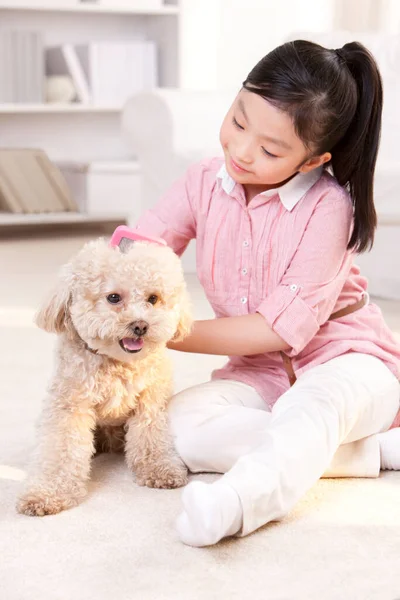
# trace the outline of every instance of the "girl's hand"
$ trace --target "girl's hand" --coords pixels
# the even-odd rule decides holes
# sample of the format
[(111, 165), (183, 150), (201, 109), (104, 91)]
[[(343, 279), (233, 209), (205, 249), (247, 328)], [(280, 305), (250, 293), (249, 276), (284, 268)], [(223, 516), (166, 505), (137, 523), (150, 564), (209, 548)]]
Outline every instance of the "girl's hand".
[(287, 351), (291, 347), (271, 329), (262, 315), (256, 313), (254, 314), (200, 321), (195, 321), (191, 334), (181, 342), (168, 342), (168, 348), (180, 351), (204, 354), (235, 356), (241, 356), (280, 351)]

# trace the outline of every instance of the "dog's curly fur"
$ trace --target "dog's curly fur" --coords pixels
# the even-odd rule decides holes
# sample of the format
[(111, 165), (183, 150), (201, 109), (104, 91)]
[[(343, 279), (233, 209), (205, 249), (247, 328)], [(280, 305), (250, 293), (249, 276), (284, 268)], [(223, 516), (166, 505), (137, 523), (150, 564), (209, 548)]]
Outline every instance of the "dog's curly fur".
[[(188, 297), (180, 260), (169, 248), (147, 243), (136, 243), (125, 253), (108, 245), (104, 239), (88, 243), (62, 270), (56, 288), (37, 315), (36, 322), (44, 330), (59, 334), (56, 370), (41, 417), (38, 453), (35, 472), (28, 480), (28, 486), (17, 505), (17, 511), (29, 515), (54, 514), (78, 504), (86, 496), (92, 455), (97, 451), (125, 451), (127, 465), (135, 474), (139, 485), (169, 488), (181, 486), (187, 482), (187, 470), (175, 451), (168, 430), (166, 406), (172, 392), (172, 371), (165, 349), (167, 341), (183, 339), (189, 332), (192, 324)], [(135, 353), (128, 353), (121, 340), (143, 343), (142, 349)], [(147, 332), (138, 338), (136, 326), (147, 325)], [(121, 301), (111, 304), (109, 294), (118, 294)]]

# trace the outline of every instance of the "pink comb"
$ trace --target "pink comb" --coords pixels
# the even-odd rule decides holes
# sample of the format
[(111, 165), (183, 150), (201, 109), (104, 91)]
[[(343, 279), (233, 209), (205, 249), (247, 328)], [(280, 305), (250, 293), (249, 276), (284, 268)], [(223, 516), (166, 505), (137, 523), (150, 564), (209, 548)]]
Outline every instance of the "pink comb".
[(110, 247), (119, 247), (122, 252), (126, 252), (133, 242), (137, 241), (141, 241), (153, 243), (163, 246), (167, 246), (167, 243), (161, 238), (154, 237), (140, 233), (138, 231), (131, 229), (126, 226), (118, 226), (112, 235), (110, 242)]

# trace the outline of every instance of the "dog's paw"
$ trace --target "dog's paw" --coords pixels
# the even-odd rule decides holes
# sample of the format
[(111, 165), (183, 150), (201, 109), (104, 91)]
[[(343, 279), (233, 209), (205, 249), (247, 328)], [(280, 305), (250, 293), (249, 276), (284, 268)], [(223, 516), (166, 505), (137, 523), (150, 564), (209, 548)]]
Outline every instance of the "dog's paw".
[(158, 488), (171, 489), (185, 486), (188, 482), (188, 473), (186, 467), (182, 464), (179, 465), (175, 464), (168, 463), (158, 465), (152, 468), (144, 468), (136, 470), (136, 481), (138, 485), (154, 488)]
[(16, 508), (18, 513), (30, 516), (39, 516), (54, 515), (77, 505), (81, 501), (77, 497), (56, 495), (49, 493), (31, 491), (25, 494), (18, 500)]

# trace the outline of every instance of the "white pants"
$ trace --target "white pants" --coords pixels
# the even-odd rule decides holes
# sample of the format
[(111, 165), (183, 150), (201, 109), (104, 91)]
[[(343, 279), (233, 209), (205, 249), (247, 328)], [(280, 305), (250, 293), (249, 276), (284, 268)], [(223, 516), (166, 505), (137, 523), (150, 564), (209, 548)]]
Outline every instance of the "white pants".
[(226, 473), (222, 479), (236, 490), (241, 500), (244, 514), (242, 536), (273, 520), (281, 519), (320, 477), (378, 477), (380, 469), (380, 452), (378, 439), (374, 434), (385, 431), (390, 427), (399, 409), (400, 389), (398, 380), (380, 360), (369, 355), (354, 353), (337, 357), (304, 373), (291, 388), (278, 399), (271, 412), (257, 392), (246, 384), (229, 380), (216, 380), (186, 389), (173, 397), (169, 407), (170, 423), (177, 450), (190, 471)]

